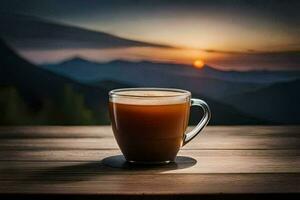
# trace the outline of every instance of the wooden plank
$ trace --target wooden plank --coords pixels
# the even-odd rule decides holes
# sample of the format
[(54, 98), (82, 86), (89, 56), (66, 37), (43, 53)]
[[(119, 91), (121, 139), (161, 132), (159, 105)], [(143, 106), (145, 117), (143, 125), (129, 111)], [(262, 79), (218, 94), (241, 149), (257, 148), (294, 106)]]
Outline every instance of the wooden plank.
[[(75, 127), (18, 127), (14, 128), (2, 127), (0, 129), (0, 150), (59, 150), (64, 149), (68, 150), (75, 149), (119, 149), (113, 137), (113, 134), (110, 127)], [(261, 126), (253, 127), (246, 126), (230, 127), (223, 126), (219, 127), (209, 127), (203, 131), (205, 132), (194, 139), (194, 140), (184, 147), (184, 149), (300, 149), (300, 141), (299, 126), (292, 127), (288, 126), (268, 127)]]
[(178, 165), (162, 166), (154, 168), (133, 170), (136, 168), (127, 170), (125, 169), (111, 168), (101, 164), (101, 160), (107, 157), (120, 154), (118, 150), (104, 150), (102, 151), (14, 151), (0, 152), (1, 163), (0, 170), (1, 177), (13, 177), (19, 174), (27, 174), (35, 171), (46, 170), (52, 172), (57, 170), (63, 173), (72, 173), (79, 175), (82, 173), (96, 173), (126, 173), (137, 174), (144, 173), (149, 174), (153, 173), (182, 174), (227, 173), (300, 173), (300, 151), (296, 150), (235, 150), (183, 150), (178, 154), (187, 158), (181, 159)]
[[(198, 136), (188, 144), (182, 148), (187, 149), (300, 149), (300, 133), (298, 137), (273, 136), (259, 136), (261, 135), (246, 136), (242, 134), (240, 136), (236, 135), (229, 136), (225, 137), (217, 135), (210, 136), (206, 135)], [(24, 139), (0, 139), (0, 151), (3, 150), (64, 150), (80, 149), (85, 150), (110, 149), (118, 149), (118, 145), (113, 137), (104, 137), (102, 138), (58, 138), (60, 139), (52, 138)]]
[(107, 137), (105, 138), (62, 138), (56, 139), (58, 138), (28, 139), (1, 139), (0, 147), (0, 151), (5, 150), (75, 150), (90, 150), (113, 149), (118, 149), (118, 145), (113, 137)]
[(102, 164), (101, 160), (110, 156), (120, 154), (110, 127), (0, 127), (0, 194), (51, 194), (55, 195), (64, 194), (75, 195), (79, 194), (96, 195), (135, 195), (162, 195), (170, 196), (179, 195), (201, 195), (220, 194), (222, 199), (224, 194), (260, 194), (295, 193), (300, 194), (300, 126), (280, 126), (276, 127), (258, 126), (244, 126), (230, 127), (224, 126), (220, 127), (208, 127), (203, 134), (191, 142), (180, 151), (178, 155), (187, 157), (175, 165), (147, 168), (112, 168)]
[(97, 176), (91, 176), (76, 180), (70, 176), (64, 177), (56, 177), (52, 179), (35, 179), (24, 181), (15, 181), (13, 180), (1, 181), (0, 188), (0, 193), (5, 194), (5, 193), (40, 194), (95, 194), (102, 195), (106, 194), (139, 195), (158, 194), (162, 195), (191, 194), (229, 194), (274, 193), (299, 193), (300, 189), (300, 178), (299, 174), (212, 174), (175, 174), (129, 175), (98, 174)]
[(0, 127), (0, 138), (4, 139), (5, 138), (26, 138), (24, 139), (31, 138), (94, 138), (111, 137), (113, 133), (110, 126), (11, 126), (13, 127), (8, 126)]
[[(111, 126), (18, 126), (8, 127), (2, 126), (0, 129), (0, 138), (65, 138), (92, 138), (113, 137)], [(256, 136), (265, 137), (269, 136), (290, 137), (299, 137), (300, 133), (300, 126), (209, 126), (204, 129), (204, 135), (213, 136)], [(190, 126), (189, 129), (193, 129)]]

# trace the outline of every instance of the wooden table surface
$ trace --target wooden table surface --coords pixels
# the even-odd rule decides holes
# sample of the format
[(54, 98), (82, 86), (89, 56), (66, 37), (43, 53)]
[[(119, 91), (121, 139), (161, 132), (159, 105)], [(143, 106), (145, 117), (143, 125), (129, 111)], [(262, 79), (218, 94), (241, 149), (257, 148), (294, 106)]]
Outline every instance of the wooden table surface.
[(77, 199), (81, 197), (85, 199), (90, 198), (108, 197), (114, 199), (147, 199), (151, 197), (166, 199), (197, 198), (201, 196), (211, 199), (217, 198), (240, 199), (246, 199), (270, 196), (283, 197), (293, 194), (300, 195), (300, 126), (208, 126), (202, 134), (198, 136), (180, 151), (178, 163), (164, 166), (147, 168), (143, 167), (111, 167), (103, 163), (102, 160), (116, 158), (112, 156), (121, 154), (115, 141), (110, 126), (89, 127), (42, 126), (40, 127), (0, 127), (0, 194), (9, 197), (24, 196), (28, 195), (32, 197), (48, 199), (66, 195)]

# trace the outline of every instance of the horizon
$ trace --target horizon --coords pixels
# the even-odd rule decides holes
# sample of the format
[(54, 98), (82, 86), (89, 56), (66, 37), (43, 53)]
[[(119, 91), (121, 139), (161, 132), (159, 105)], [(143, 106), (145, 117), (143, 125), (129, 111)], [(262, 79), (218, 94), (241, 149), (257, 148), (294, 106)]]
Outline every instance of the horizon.
[(230, 69), (220, 69), (215, 67), (211, 65), (204, 64), (204, 66), (200, 68), (195, 67), (191, 64), (186, 64), (167, 62), (160, 61), (142, 60), (132, 60), (118, 59), (107, 61), (102, 61), (94, 60), (75, 55), (74, 56), (65, 58), (65, 59), (52, 62), (41, 63), (40, 65), (42, 66), (53, 65), (59, 65), (66, 62), (71, 62), (78, 59), (87, 62), (99, 64), (107, 64), (117, 62), (137, 63), (146, 63), (157, 64), (176, 65), (181, 65), (181, 66), (193, 68), (200, 71), (203, 69), (208, 68), (219, 71), (224, 72), (238, 72), (242, 73), (253, 72), (291, 72), (295, 71), (296, 72), (300, 72), (300, 69), (289, 70), (279, 69), (275, 70), (265, 69), (246, 69), (242, 70)]

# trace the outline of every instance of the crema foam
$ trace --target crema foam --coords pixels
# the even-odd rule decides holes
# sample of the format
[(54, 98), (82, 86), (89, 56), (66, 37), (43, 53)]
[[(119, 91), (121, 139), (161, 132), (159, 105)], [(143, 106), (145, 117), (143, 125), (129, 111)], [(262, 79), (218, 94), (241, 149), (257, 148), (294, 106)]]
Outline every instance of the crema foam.
[(165, 91), (137, 90), (135, 91), (118, 91), (114, 93), (115, 94), (110, 97), (110, 102), (122, 104), (139, 105), (163, 105), (178, 104), (182, 103), (187, 102), (187, 98), (190, 98), (190, 93), (188, 92), (174, 91)]

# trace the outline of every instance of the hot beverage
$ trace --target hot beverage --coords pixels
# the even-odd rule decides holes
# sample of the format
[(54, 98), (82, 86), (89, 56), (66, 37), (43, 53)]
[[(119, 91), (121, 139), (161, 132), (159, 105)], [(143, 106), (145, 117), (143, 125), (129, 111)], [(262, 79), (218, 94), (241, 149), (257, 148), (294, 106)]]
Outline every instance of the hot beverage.
[(191, 93), (181, 90), (141, 88), (139, 89), (123, 89), (112, 91), (110, 94), (110, 99), (109, 106), (112, 125), (115, 137), (119, 146), (127, 161), (145, 163), (157, 163), (173, 161), (184, 142), (185, 138), (185, 132), (188, 124), (191, 100), (190, 99)]

